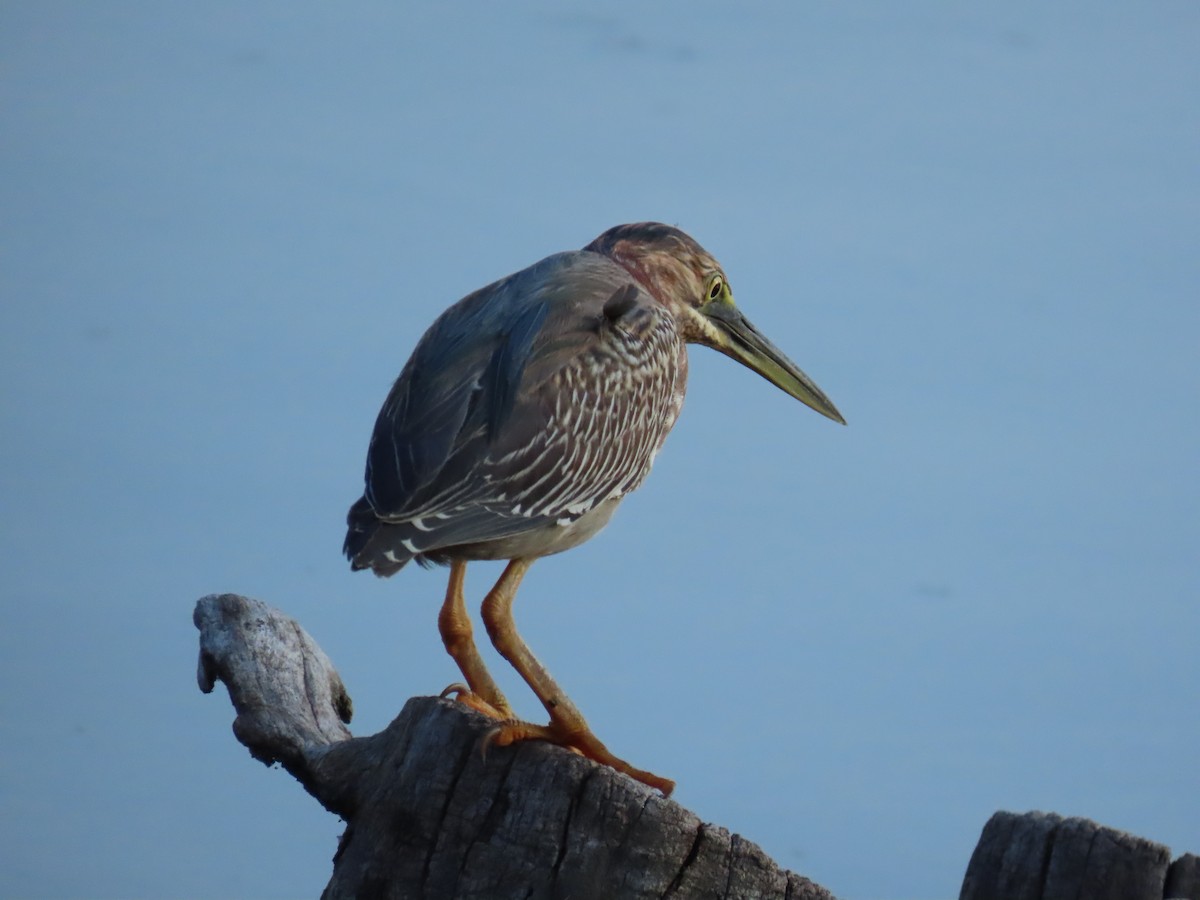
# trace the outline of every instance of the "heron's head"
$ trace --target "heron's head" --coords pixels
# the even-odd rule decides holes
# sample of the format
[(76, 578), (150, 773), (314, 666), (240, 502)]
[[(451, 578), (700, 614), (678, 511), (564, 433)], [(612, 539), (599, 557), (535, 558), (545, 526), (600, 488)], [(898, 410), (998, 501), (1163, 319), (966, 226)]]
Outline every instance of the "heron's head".
[(686, 341), (712, 347), (756, 372), (787, 393), (824, 415), (844, 425), (846, 421), (817, 385), (747, 319), (735, 304), (729, 282), (718, 262), (691, 237), (679, 229), (660, 223), (647, 222), (617, 226), (608, 230), (583, 249), (607, 256), (628, 270), (652, 297), (670, 309)]

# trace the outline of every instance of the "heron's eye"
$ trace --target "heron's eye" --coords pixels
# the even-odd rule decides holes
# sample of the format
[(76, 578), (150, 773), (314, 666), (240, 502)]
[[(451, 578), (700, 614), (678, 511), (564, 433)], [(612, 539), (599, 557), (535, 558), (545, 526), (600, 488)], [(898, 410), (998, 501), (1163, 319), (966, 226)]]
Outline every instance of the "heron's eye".
[(719, 276), (714, 276), (711, 281), (707, 293), (707, 300), (710, 302), (718, 300), (722, 295), (724, 287), (724, 280)]

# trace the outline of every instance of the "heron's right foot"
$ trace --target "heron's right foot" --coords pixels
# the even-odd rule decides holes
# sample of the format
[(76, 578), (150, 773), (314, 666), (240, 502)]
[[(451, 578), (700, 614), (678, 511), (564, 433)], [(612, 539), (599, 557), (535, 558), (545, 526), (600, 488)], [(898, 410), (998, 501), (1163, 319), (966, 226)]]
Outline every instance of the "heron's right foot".
[(456, 701), (490, 718), (500, 721), (506, 721), (511, 718), (512, 713), (505, 702), (502, 710), (470, 689), (468, 685), (460, 682), (456, 682), (446, 687), (438, 696), (443, 699), (451, 697)]

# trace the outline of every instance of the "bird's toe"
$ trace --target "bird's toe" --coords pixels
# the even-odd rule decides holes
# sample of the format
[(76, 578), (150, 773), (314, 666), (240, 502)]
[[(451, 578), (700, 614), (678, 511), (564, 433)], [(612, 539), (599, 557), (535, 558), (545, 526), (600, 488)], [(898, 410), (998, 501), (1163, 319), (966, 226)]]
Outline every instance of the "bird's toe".
[(440, 692), (439, 697), (443, 699), (451, 698), (460, 703), (490, 718), (500, 721), (508, 721), (511, 716), (511, 712), (500, 710), (486, 699), (471, 690), (469, 686), (460, 682), (450, 684)]

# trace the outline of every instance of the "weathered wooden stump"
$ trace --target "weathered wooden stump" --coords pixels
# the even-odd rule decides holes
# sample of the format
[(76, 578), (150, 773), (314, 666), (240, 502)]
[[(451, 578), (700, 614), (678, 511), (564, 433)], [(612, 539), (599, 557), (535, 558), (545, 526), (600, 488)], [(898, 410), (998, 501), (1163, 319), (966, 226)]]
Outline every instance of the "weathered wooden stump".
[[(233, 733), (261, 762), (282, 764), (327, 809), (347, 821), (325, 898), (560, 898), (618, 900), (626, 898), (833, 900), (829, 891), (775, 864), (754, 844), (698, 817), (643, 785), (561, 748), (535, 742), (491, 750), (485, 762), (479, 751), (481, 737), (494, 723), (455, 702), (414, 697), (385, 731), (360, 739), (350, 735), (351, 701), (332, 663), (295, 621), (258, 601), (227, 594), (205, 597), (197, 603), (193, 619), (201, 632), (198, 680), (205, 693), (224, 681), (236, 711)], [(1084, 820), (1047, 813), (998, 813), (987, 822), (967, 870), (959, 900), (1165, 900), (1200, 900), (1200, 858), (1187, 853), (1173, 862), (1167, 847)]]
[(971, 858), (959, 900), (1163, 900), (1169, 898), (1200, 900), (1200, 870), (1197, 857), (1186, 853), (1172, 864), (1170, 850), (1166, 846), (1080, 818), (1065, 818), (1053, 813), (1031, 812), (1022, 815), (998, 811), (987, 823)]
[(201, 633), (198, 680), (202, 691), (211, 691), (218, 680), (225, 682), (237, 714), (234, 735), (262, 762), (280, 762), (321, 804), (347, 821), (325, 898), (617, 898), (778, 898), (782, 900), (832, 900), (832, 894), (804, 877), (780, 868), (754, 844), (720, 827), (701, 822), (695, 815), (643, 785), (563, 749), (535, 742), (490, 750), (486, 760), (479, 754), (480, 738), (493, 723), (455, 702), (414, 697), (386, 730), (370, 737), (353, 738), (347, 728), (352, 703), (331, 662), (296, 622), (258, 601), (227, 594), (205, 597), (197, 604), (193, 618)]

